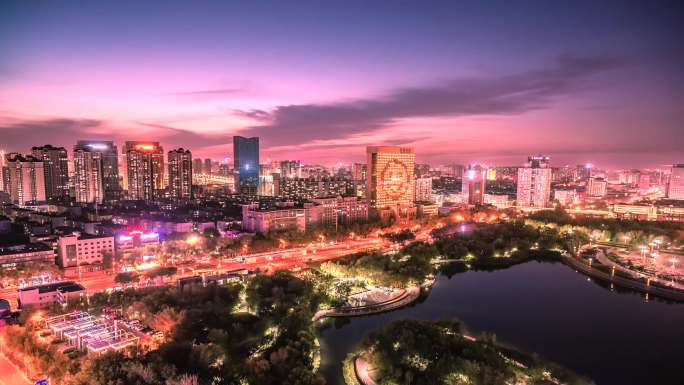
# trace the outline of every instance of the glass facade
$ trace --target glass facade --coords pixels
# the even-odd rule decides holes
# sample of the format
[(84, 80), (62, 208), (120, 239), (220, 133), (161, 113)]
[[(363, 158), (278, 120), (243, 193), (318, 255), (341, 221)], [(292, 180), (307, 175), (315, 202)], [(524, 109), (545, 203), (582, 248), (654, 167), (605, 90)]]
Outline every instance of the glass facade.
[(256, 195), (259, 183), (259, 137), (246, 138), (239, 136), (233, 136), (234, 163), (236, 192), (248, 195)]

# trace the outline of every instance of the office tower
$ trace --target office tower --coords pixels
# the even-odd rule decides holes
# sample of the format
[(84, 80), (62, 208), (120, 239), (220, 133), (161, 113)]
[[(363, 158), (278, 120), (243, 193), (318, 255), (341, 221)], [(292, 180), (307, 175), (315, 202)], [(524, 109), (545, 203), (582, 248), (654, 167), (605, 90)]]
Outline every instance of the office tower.
[(432, 201), (432, 177), (423, 177), (421, 178), (416, 178), (414, 184), (414, 202), (425, 202)]
[(367, 148), (367, 199), (371, 207), (379, 209), (388, 208), (411, 207), (413, 199), (415, 154), (413, 148), (388, 146), (372, 146)]
[(92, 150), (86, 146), (80, 147), (76, 145), (73, 153), (74, 161), (74, 175), (73, 180), (76, 202), (87, 203), (102, 203), (104, 199), (103, 170), (102, 153)]
[(5, 192), (9, 194), (11, 201), (21, 206), (31, 203), (46, 202), (45, 174), (43, 160), (30, 155), (25, 156), (15, 153), (11, 153), (6, 156), (5, 166), (3, 173), (5, 180)]
[(484, 204), (484, 196), (486, 188), (487, 167), (480, 165), (469, 165), (463, 174), (462, 181), (462, 188), (461, 190), (463, 195), (468, 197), (468, 203), (474, 205), (480, 205)]
[(44, 145), (44, 146), (32, 148), (32, 155), (37, 159), (42, 160), (43, 164), (43, 170), (45, 174), (45, 192), (47, 200), (55, 200), (62, 201), (68, 199), (69, 195), (69, 185), (68, 162), (67, 152), (65, 148), (61, 147), (54, 147), (50, 145)]
[[(117, 147), (113, 141), (79, 140), (74, 147), (74, 167), (76, 171), (76, 152), (80, 151), (84, 161), (89, 162), (90, 157), (98, 164), (89, 166), (84, 162), (80, 172), (85, 172), (89, 169), (99, 172), (99, 176), (101, 188), (99, 195), (101, 200), (96, 199), (95, 201), (106, 201), (108, 202), (122, 199), (122, 188), (119, 173), (119, 156)], [(92, 181), (94, 176), (90, 175), (83, 177)], [(91, 184), (85, 188), (90, 189), (96, 186)], [(86, 202), (93, 202), (91, 199)], [(85, 200), (86, 195), (82, 195)], [(86, 152), (90, 154), (85, 155)]]
[(128, 193), (129, 199), (136, 200), (152, 200), (159, 196), (163, 187), (163, 150), (158, 142), (126, 141), (124, 150), (126, 155), (128, 182)]
[(193, 164), (192, 169), (193, 167), (193, 172), (195, 175), (202, 174), (203, 172), (203, 166), (202, 159), (200, 158), (197, 158), (193, 159)]
[(252, 195), (256, 195), (259, 183), (259, 137), (246, 138), (239, 136), (233, 136), (233, 150), (235, 179), (236, 191), (241, 194)]
[(525, 207), (547, 207), (549, 202), (551, 181), (552, 177), (552, 170), (549, 166), (549, 158), (544, 156), (530, 156), (525, 166), (518, 168), (517, 193), (517, 205)]
[(212, 160), (208, 158), (206, 159), (204, 159), (203, 168), (203, 172), (208, 175), (211, 175), (213, 172)]
[(169, 188), (170, 196), (175, 199), (190, 199), (192, 195), (192, 155), (190, 151), (179, 147), (179, 149), (168, 151), (168, 168)]
[(607, 181), (603, 178), (591, 177), (588, 182), (586, 191), (588, 196), (596, 198), (605, 197), (607, 193)]
[(671, 170), (670, 179), (668, 189), (668, 198), (678, 200), (684, 200), (684, 164), (674, 164)]

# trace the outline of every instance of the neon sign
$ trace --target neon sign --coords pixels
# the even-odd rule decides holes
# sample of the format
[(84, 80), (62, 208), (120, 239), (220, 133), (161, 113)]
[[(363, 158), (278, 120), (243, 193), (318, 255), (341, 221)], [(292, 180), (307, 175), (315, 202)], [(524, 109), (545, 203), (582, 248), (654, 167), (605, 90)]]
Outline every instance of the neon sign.
[(136, 148), (138, 150), (145, 150), (149, 151), (154, 150), (156, 146), (155, 146), (151, 144), (140, 144), (142, 145), (137, 145)]

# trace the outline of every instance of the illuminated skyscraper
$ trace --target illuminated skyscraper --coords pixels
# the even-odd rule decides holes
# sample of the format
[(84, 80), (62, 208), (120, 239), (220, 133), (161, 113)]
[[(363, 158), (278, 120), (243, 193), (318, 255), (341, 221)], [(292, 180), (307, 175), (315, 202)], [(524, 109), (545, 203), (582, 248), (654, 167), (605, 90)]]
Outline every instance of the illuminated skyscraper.
[(462, 194), (468, 197), (468, 203), (474, 205), (480, 205), (484, 204), (484, 197), (486, 186), (487, 167), (480, 165), (469, 165), (463, 174), (462, 181)]
[(550, 190), (552, 175), (552, 170), (549, 165), (549, 158), (544, 156), (532, 156), (528, 158), (528, 162), (525, 166), (518, 169), (517, 192), (517, 205), (524, 207), (547, 207), (550, 199)]
[(102, 203), (104, 199), (103, 170), (102, 153), (94, 151), (87, 147), (81, 147), (75, 146), (73, 155), (74, 157), (74, 180), (73, 180), (76, 202), (87, 203)]
[(684, 200), (684, 164), (674, 164), (671, 169), (670, 180), (668, 188), (668, 198), (673, 199), (680, 200)]
[[(121, 199), (122, 188), (119, 179), (119, 164), (117, 148), (113, 141), (79, 140), (74, 147), (74, 175), (76, 182), (80, 181), (89, 180), (100, 179), (100, 182), (86, 186), (82, 186), (82, 191), (86, 190), (95, 191), (96, 186), (101, 184), (101, 192), (97, 195), (81, 195), (82, 199), (81, 202), (106, 201), (113, 201)], [(79, 156), (83, 158), (83, 162), (80, 169), (76, 167), (77, 152), (80, 152)], [(88, 172), (88, 170), (92, 170), (100, 175), (87, 175), (83, 174), (79, 176), (76, 172)], [(99, 164), (88, 165), (89, 159)], [(98, 196), (101, 200), (88, 198), (94, 196)], [(74, 183), (76, 191), (79, 187)]]
[(168, 164), (169, 186), (169, 191), (172, 198), (177, 199), (189, 199), (192, 195), (192, 155), (190, 151), (179, 147), (179, 149), (168, 151)]
[(128, 198), (134, 200), (152, 200), (159, 196), (163, 187), (163, 150), (158, 142), (126, 141), (124, 150), (126, 155), (128, 182)]
[(67, 152), (65, 148), (61, 147), (54, 147), (50, 145), (44, 145), (44, 146), (32, 148), (32, 156), (43, 161), (43, 170), (45, 174), (45, 189), (46, 199), (51, 200), (66, 200), (69, 196), (69, 186), (68, 163)]
[(203, 172), (208, 175), (210, 175), (213, 173), (213, 169), (212, 160), (208, 158), (206, 158), (205, 160), (204, 158), (203, 168)]
[(413, 148), (405, 147), (373, 146), (367, 148), (367, 197), (370, 206), (377, 209), (390, 208), (395, 209), (412, 206), (414, 195), (414, 176), (415, 154)]
[(45, 175), (43, 161), (40, 159), (30, 155), (24, 156), (15, 153), (11, 153), (6, 155), (5, 167), (3, 173), (5, 180), (5, 192), (8, 193), (12, 202), (22, 206), (31, 203), (46, 202)]
[(259, 137), (246, 138), (241, 136), (233, 136), (233, 142), (234, 146), (233, 149), (235, 180), (236, 189), (239, 194), (256, 195), (258, 190), (260, 165), (259, 160)]

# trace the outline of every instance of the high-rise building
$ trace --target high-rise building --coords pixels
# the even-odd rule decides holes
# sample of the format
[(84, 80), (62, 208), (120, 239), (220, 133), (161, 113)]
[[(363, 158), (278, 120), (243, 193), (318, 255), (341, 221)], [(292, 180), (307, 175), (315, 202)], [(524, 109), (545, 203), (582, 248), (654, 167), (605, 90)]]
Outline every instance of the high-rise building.
[(31, 203), (46, 202), (45, 174), (43, 160), (30, 155), (25, 156), (15, 153), (6, 154), (5, 166), (3, 171), (5, 192), (8, 193), (12, 202), (22, 206)]
[(221, 163), (218, 167), (218, 175), (223, 177), (227, 177), (231, 175), (231, 171), (232, 171), (229, 164), (225, 163)]
[(480, 165), (469, 165), (463, 174), (462, 181), (462, 188), (461, 190), (463, 195), (468, 197), (468, 203), (474, 205), (481, 205), (485, 203), (484, 198), (486, 187), (486, 182), (487, 170), (486, 166)]
[(432, 201), (432, 177), (422, 177), (420, 178), (416, 178), (414, 184), (414, 202), (427, 202)]
[[(77, 181), (89, 180), (93, 181), (99, 178), (99, 181), (84, 187), (86, 190), (96, 188), (96, 186), (101, 185), (99, 194), (95, 195), (89, 193), (91, 197), (96, 196), (100, 199), (95, 199), (81, 200), (81, 202), (90, 202), (113, 201), (121, 199), (122, 190), (119, 175), (119, 169), (118, 150), (113, 141), (79, 140), (74, 147), (74, 176)], [(90, 169), (99, 174), (95, 175), (81, 175), (80, 180), (75, 171), (86, 172)], [(83, 163), (80, 170), (76, 167), (77, 152), (79, 152), (78, 156), (83, 158)], [(82, 195), (82, 199), (87, 199), (88, 195)], [(89, 164), (91, 158), (95, 164)], [(74, 182), (76, 191), (78, 188)]]
[(88, 148), (75, 148), (73, 153), (74, 161), (74, 167), (73, 182), (76, 202), (87, 203), (102, 203), (104, 198), (103, 175), (101, 153), (92, 151)]
[(210, 175), (213, 173), (213, 169), (212, 160), (208, 158), (206, 158), (205, 160), (204, 158), (203, 171), (204, 173), (208, 175)]
[(69, 198), (69, 185), (68, 162), (67, 152), (65, 148), (61, 147), (55, 147), (51, 145), (46, 145), (38, 147), (32, 147), (32, 156), (43, 161), (43, 170), (45, 174), (45, 189), (46, 199), (51, 200), (64, 200)]
[(203, 172), (203, 166), (202, 159), (200, 158), (196, 158), (194, 159), (193, 160), (193, 172), (195, 175), (202, 174)]
[(300, 161), (290, 160), (285, 161), (281, 161), (279, 165), (280, 171), (280, 176), (283, 178), (302, 178), (302, 165)]
[(417, 178), (429, 177), (430, 175), (430, 165), (428, 164), (416, 164), (414, 167), (414, 176)]
[(256, 195), (258, 190), (260, 165), (259, 160), (259, 137), (246, 138), (241, 136), (233, 136), (233, 150), (235, 179), (236, 191), (241, 194), (252, 195)]
[(525, 207), (547, 207), (550, 199), (550, 189), (552, 177), (552, 170), (549, 164), (549, 158), (545, 156), (530, 156), (525, 166), (518, 168), (517, 193), (517, 205)]
[(0, 192), (4, 192), (5, 190), (5, 182), (4, 171), (6, 159), (4, 150), (0, 150)]
[(159, 196), (163, 188), (163, 178), (164, 174), (163, 169), (163, 149), (158, 142), (130, 141), (126, 141), (124, 150), (126, 155), (128, 182), (128, 193), (129, 199), (136, 200), (151, 200)]
[(684, 164), (674, 164), (671, 170), (670, 179), (668, 189), (668, 198), (678, 200), (684, 200)]
[(589, 197), (598, 198), (605, 197), (607, 193), (607, 182), (604, 178), (592, 177), (588, 180), (586, 192)]
[(168, 164), (169, 188), (170, 196), (175, 199), (190, 199), (192, 195), (192, 155), (190, 150), (179, 148), (168, 152), (167, 156)]
[(369, 146), (367, 150), (367, 198), (370, 206), (377, 209), (390, 208), (394, 209), (412, 206), (414, 195), (414, 174), (415, 154), (413, 148), (388, 146)]
[(356, 181), (365, 181), (367, 177), (367, 165), (363, 163), (354, 163), (352, 167), (352, 179)]
[(593, 165), (591, 164), (586, 164), (582, 165), (577, 165), (575, 171), (575, 180), (578, 181), (584, 181), (588, 180), (588, 178), (592, 176), (592, 171)]

